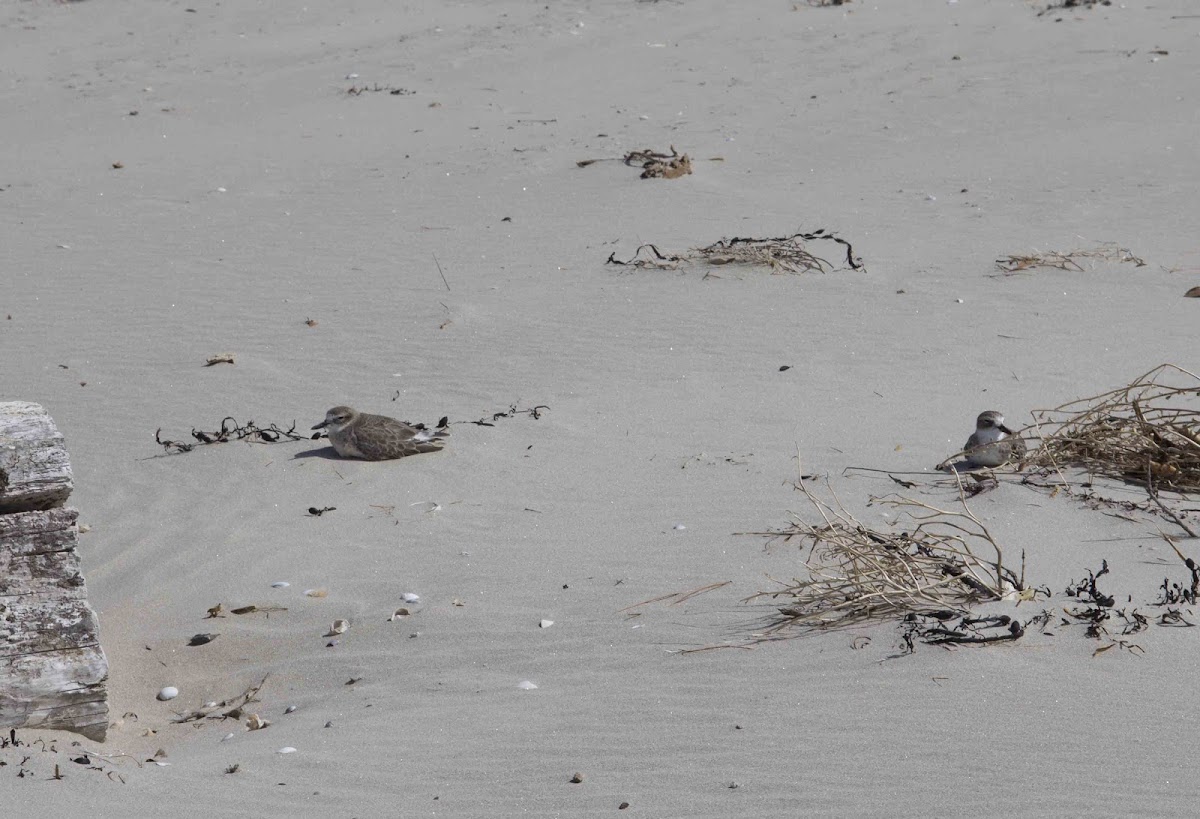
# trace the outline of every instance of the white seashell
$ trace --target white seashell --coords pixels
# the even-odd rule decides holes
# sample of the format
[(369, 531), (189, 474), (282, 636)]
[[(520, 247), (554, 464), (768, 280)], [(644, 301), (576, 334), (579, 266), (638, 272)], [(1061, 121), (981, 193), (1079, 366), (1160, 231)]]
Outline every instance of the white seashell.
[(393, 621), (399, 618), (406, 617), (411, 614), (410, 610), (404, 607), (395, 609), (395, 611), (389, 619), (389, 621)]
[(166, 686), (159, 691), (156, 698), (161, 701), (167, 701), (173, 699), (178, 696), (179, 692), (178, 688), (171, 686)]
[(274, 588), (286, 588), (290, 586), (290, 583), (285, 581), (272, 582), (271, 587)]
[(295, 747), (287, 746), (279, 749), (276, 753), (284, 754), (288, 754), (297, 752), (297, 749)]
[(539, 623), (539, 627), (544, 629), (550, 627), (554, 624), (554, 620), (542, 619)]
[(255, 714), (251, 714), (246, 721), (246, 726), (248, 730), (259, 730), (271, 725), (270, 721), (266, 720)]
[(402, 600), (407, 603), (417, 603), (420, 599), (419, 595), (410, 592), (402, 594)]
[(343, 634), (349, 629), (350, 625), (349, 620), (339, 619), (334, 621), (330, 629), (330, 634)]
[(227, 741), (233, 738), (234, 737), (234, 733), (228, 733), (220, 740), (223, 742)]
[(687, 526), (681, 523), (675, 523), (672, 528), (677, 531), (686, 530)]
[(323, 598), (328, 595), (328, 591), (323, 588), (312, 588), (314, 589), (309, 589), (304, 592), (305, 596), (316, 598)]
[(288, 714), (292, 713), (297, 710), (297, 706), (293, 705), (290, 705), (285, 708), (284, 714)]
[(87, 524), (79, 524), (78, 529), (79, 533), (84, 534), (90, 532), (93, 528)]
[(538, 688), (538, 685), (528, 680), (523, 680), (517, 684), (517, 687), (522, 690), (533, 690)]

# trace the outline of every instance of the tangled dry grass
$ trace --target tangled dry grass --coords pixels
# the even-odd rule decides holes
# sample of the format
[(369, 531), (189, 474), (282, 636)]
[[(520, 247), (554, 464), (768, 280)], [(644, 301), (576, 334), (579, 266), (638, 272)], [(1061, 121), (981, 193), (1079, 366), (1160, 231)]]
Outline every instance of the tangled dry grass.
[(1006, 565), (1000, 544), (969, 508), (962, 490), (959, 495), (960, 510), (945, 510), (904, 496), (891, 496), (873, 501), (901, 513), (898, 522), (909, 521), (911, 528), (882, 531), (872, 529), (851, 515), (837, 500), (829, 504), (810, 493), (801, 481), (799, 486), (821, 519), (813, 524), (796, 515), (791, 526), (779, 531), (753, 533), (788, 540), (796, 538), (809, 547), (808, 578), (781, 582), (781, 589), (754, 594), (748, 601), (770, 600), (781, 604), (758, 638), (768, 640), (918, 614), (953, 615), (965, 613), (973, 604), (1004, 599), (1021, 599), (1025, 591), (1023, 559), (1019, 574)]
[(1038, 251), (1030, 254), (1010, 255), (995, 261), (999, 275), (1011, 275), (1037, 268), (1051, 268), (1081, 272), (1084, 270), (1079, 260), (1095, 260), (1122, 263), (1131, 263), (1138, 267), (1146, 266), (1146, 262), (1132, 253), (1129, 249), (1121, 247), (1113, 243), (1106, 243), (1090, 250), (1080, 249), (1068, 252), (1054, 251)]
[(1034, 425), (1043, 440), (1040, 447), (1027, 458), (1030, 465), (1060, 470), (1071, 466), (1145, 487), (1153, 496), (1160, 488), (1182, 493), (1200, 492), (1200, 376), (1173, 364), (1162, 364), (1123, 387), (1046, 410), (1034, 411)]

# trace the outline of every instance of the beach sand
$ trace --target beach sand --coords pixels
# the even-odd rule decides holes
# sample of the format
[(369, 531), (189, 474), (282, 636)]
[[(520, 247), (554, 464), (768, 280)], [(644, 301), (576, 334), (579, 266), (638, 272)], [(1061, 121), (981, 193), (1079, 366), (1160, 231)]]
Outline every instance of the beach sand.
[[(681, 654), (684, 649), (746, 641), (774, 607), (740, 601), (804, 573), (801, 549), (752, 536), (810, 511), (793, 485), (801, 468), (873, 526), (888, 523), (869, 499), (899, 489), (885, 474), (843, 471), (851, 466), (928, 474), (961, 446), (981, 410), (998, 409), (1020, 427), (1032, 411), (1114, 388), (1165, 361), (1196, 369), (1200, 301), (1181, 296), (1199, 281), (1197, 128), (1200, 20), (1186, 0), (1059, 10), (1017, 0), (845, 4), (683, 2), (175, 3), (22, 0), (0, 8), (0, 100), (6, 149), (0, 157), (0, 398), (43, 403), (65, 435), (75, 472), (84, 570), (109, 661), (112, 720), (100, 772), (69, 761), (75, 736), (30, 730), (26, 778), (7, 748), (0, 786), (10, 810), (93, 816), (740, 816), (1183, 815), (1197, 800), (1192, 629), (1151, 628), (1106, 653), (1076, 625), (1002, 646), (902, 652), (894, 621), (757, 646)], [(1163, 578), (1185, 574), (1152, 518), (1126, 520), (1007, 481), (971, 506), (1054, 598), (1010, 612), (1019, 618), (1070, 604), (1062, 589), (1108, 560), (1105, 590), (1146, 610)], [(423, 423), (453, 422), (445, 451), (377, 464), (338, 459), (325, 441), (229, 443), (171, 455), (154, 442), (218, 428), (223, 417), (307, 430), (335, 404)], [(733, 236), (780, 236), (822, 228), (849, 240), (866, 269), (783, 275), (760, 267), (688, 265), (672, 272), (605, 265), (647, 243), (675, 253)], [(1099, 247), (1126, 247), (1146, 265), (1091, 258), (1081, 268), (996, 276), (996, 258)], [(255, 711), (273, 724), (255, 732), (232, 720), (176, 725), (173, 715), (237, 695), (267, 676)], [(692, 176), (646, 180), (620, 162), (576, 163), (672, 146), (693, 159)], [(286, 609), (205, 620), (214, 604)], [(680, 603), (643, 601), (724, 581), (730, 584)], [(837, 262), (839, 247), (813, 242), (811, 250)], [(206, 646), (185, 645), (199, 631), (221, 634)], [(229, 351), (236, 363), (202, 366), (211, 355)]]

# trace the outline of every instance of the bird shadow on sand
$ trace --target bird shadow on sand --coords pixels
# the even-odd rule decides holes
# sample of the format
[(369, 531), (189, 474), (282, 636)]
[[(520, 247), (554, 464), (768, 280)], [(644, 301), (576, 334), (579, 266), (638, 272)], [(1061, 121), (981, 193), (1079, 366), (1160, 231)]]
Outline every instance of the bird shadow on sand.
[(344, 460), (336, 452), (332, 446), (326, 446), (318, 448), (303, 451), (294, 454), (291, 459), (320, 458), (327, 460)]
[(944, 463), (937, 466), (936, 469), (946, 473), (957, 473), (964, 474), (986, 470), (987, 467), (974, 464), (964, 458), (950, 463)]

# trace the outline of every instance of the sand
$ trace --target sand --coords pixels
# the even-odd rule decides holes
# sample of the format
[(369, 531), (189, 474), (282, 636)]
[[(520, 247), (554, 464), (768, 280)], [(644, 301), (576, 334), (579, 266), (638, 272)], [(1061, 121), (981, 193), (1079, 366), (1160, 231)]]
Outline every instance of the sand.
[[(798, 459), (868, 521), (886, 525), (869, 498), (898, 488), (883, 474), (842, 474), (847, 466), (927, 473), (961, 444), (984, 408), (1027, 424), (1030, 411), (1117, 387), (1166, 360), (1196, 370), (1200, 302), (1181, 295), (1199, 281), (1195, 147), (1200, 20), (1187, 0), (1127, 3), (1047, 14), (1021, 0), (846, 4), (682, 2), (172, 3), (22, 0), (0, 8), (0, 217), (6, 251), (0, 273), (0, 398), (43, 403), (65, 435), (75, 470), (84, 568), (109, 661), (112, 720), (103, 773), (64, 760), (73, 737), (47, 734), (60, 753), (37, 750), (20, 780), (9, 748), (0, 787), (11, 810), (98, 816), (412, 816), (1181, 815), (1195, 803), (1194, 631), (1155, 627), (1098, 656), (1079, 625), (1005, 646), (899, 654), (894, 622), (757, 647), (681, 654), (680, 650), (744, 639), (769, 607), (739, 601), (803, 570), (799, 550), (733, 534), (783, 525), (806, 505), (794, 488)], [(1064, 606), (1063, 587), (1108, 560), (1107, 591), (1145, 606), (1164, 577), (1183, 573), (1152, 518), (1128, 521), (1007, 482), (972, 506), (1055, 597), (1014, 614)], [(339, 460), (323, 441), (221, 444), (171, 456), (153, 440), (217, 427), (224, 416), (307, 429), (338, 403), (415, 422), (455, 421), (446, 451), (383, 464)], [(607, 266), (647, 241), (676, 252), (733, 236), (780, 236), (824, 227), (851, 241), (866, 270), (794, 275), (727, 266), (658, 271)], [(995, 278), (995, 260), (1009, 254), (1094, 248), (1107, 241), (1132, 250), (1146, 266), (1092, 259), (1083, 268)], [(238, 694), (265, 676), (258, 732), (232, 722), (172, 724), (174, 714)], [(673, 145), (693, 159), (693, 175), (645, 180), (621, 162), (575, 163)], [(214, 604), (287, 607), (283, 612), (203, 619)], [(722, 581), (731, 584), (677, 605), (638, 602)], [(487, 426), (463, 423), (542, 405)], [(210, 645), (186, 647), (196, 632), (221, 633)], [(352, 624), (339, 638), (323, 637), (336, 618)], [(182, 691), (171, 703), (153, 697), (166, 684)], [(169, 767), (143, 762), (161, 747)], [(223, 351), (237, 363), (202, 366)]]

